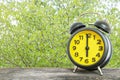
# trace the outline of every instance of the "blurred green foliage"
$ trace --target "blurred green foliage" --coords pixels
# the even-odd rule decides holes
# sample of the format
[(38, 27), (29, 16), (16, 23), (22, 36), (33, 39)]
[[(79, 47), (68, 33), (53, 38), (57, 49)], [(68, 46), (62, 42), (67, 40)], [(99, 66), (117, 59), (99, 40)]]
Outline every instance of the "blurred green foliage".
[[(107, 5), (102, 3), (102, 1), (96, 0), (59, 0), (61, 1), (55, 0), (39, 0), (23, 1), (19, 1), (20, 0), (13, 2), (14, 1), (9, 2), (5, 1), (0, 3), (0, 67), (52, 67), (72, 67), (73, 65), (70, 61), (66, 53), (67, 43), (70, 36), (69, 31), (70, 25), (74, 22), (81, 22), (87, 25), (87, 27), (89, 23), (93, 23), (97, 20), (101, 20), (106, 19), (109, 23), (111, 26), (112, 30), (112, 34), (109, 35), (113, 45), (113, 54), (112, 58), (107, 66), (108, 67), (116, 68), (120, 67), (120, 56), (119, 58), (120, 53), (119, 49), (120, 43), (120, 30), (119, 23), (120, 19), (119, 14), (120, 10), (117, 9), (119, 8), (113, 7), (107, 7)], [(113, 2), (117, 2), (117, 0)]]

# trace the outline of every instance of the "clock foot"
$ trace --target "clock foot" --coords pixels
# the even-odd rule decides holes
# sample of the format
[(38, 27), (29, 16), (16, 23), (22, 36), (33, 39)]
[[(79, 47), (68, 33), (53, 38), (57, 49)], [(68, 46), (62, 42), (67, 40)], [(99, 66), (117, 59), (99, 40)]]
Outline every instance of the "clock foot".
[(74, 66), (74, 68), (73, 72), (75, 73), (78, 68), (77, 66)]
[(99, 65), (98, 67), (97, 67), (99, 72), (102, 77), (103, 75), (103, 73)]

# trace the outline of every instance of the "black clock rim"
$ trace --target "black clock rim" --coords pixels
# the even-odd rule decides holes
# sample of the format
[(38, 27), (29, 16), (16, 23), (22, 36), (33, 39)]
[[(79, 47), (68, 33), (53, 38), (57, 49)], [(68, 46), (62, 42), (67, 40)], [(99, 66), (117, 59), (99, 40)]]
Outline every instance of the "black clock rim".
[(111, 43), (109, 38), (106, 36), (105, 36), (107, 40), (109, 47), (108, 45), (109, 49), (108, 47), (108, 53), (107, 57), (103, 63), (102, 63), (100, 67), (102, 68), (103, 67), (107, 64), (108, 64), (108, 63), (110, 60), (112, 56), (112, 51), (113, 47), (112, 49), (112, 43)]
[[(74, 31), (76, 32), (72, 34), (68, 42), (67, 49), (67, 53), (69, 57), (73, 64), (79, 67), (84, 69), (91, 70), (97, 69), (97, 67), (101, 65), (105, 60), (107, 56), (108, 49), (107, 46), (108, 44), (105, 36), (103, 35), (105, 34), (95, 28), (83, 28), (81, 29), (76, 30), (78, 31)], [(104, 52), (101, 59), (96, 63), (92, 65), (88, 66), (81, 65), (75, 62), (70, 55), (70, 49), (69, 51), (70, 43), (71, 41), (75, 34), (76, 35), (78, 32), (83, 31), (85, 30), (90, 30), (95, 32), (98, 33), (101, 37), (104, 43)]]

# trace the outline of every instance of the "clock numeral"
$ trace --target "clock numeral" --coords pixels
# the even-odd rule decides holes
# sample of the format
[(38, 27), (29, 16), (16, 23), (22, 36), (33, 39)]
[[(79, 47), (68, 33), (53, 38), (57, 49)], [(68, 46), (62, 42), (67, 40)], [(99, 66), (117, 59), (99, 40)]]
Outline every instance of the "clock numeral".
[(98, 53), (97, 52), (96, 57), (100, 57), (100, 53)]
[(79, 38), (81, 40), (83, 40), (83, 35), (80, 35)]
[(92, 62), (96, 62), (96, 59), (94, 58), (92, 58)]
[(77, 57), (79, 56), (79, 53), (77, 52), (76, 51), (74, 56)]
[(98, 48), (99, 51), (103, 51), (103, 46), (99, 46), (99, 50)]
[(91, 38), (91, 33), (86, 34), (88, 35), (88, 38)]
[(75, 45), (80, 43), (80, 41), (78, 40), (74, 40)]
[(82, 61), (83, 57), (80, 57), (80, 61)]
[(97, 41), (97, 44), (101, 44), (101, 40), (99, 38)]
[(76, 50), (76, 46), (71, 47), (74, 49), (72, 50)]
[(94, 41), (96, 37), (94, 34), (93, 37)]
[(85, 63), (89, 63), (89, 59), (85, 59)]

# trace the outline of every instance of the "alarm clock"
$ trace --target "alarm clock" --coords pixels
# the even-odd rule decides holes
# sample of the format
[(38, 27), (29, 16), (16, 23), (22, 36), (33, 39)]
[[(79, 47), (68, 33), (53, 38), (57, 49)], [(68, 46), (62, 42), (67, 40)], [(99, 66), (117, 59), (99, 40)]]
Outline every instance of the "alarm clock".
[(110, 27), (107, 22), (103, 21), (97, 21), (92, 25), (96, 26), (91, 28), (90, 27), (86, 27), (85, 25), (80, 22), (77, 22), (71, 25), (70, 32), (71, 36), (68, 42), (67, 48), (67, 52), (68, 56), (73, 64), (76, 66), (74, 70), (73, 69), (74, 73), (78, 67), (83, 69), (90, 70), (99, 70), (100, 74), (103, 75), (102, 70), (101, 72), (101, 68), (103, 68), (109, 61), (111, 57), (112, 53), (112, 45), (110, 40), (106, 34), (107, 33), (109, 34), (111, 31)]

